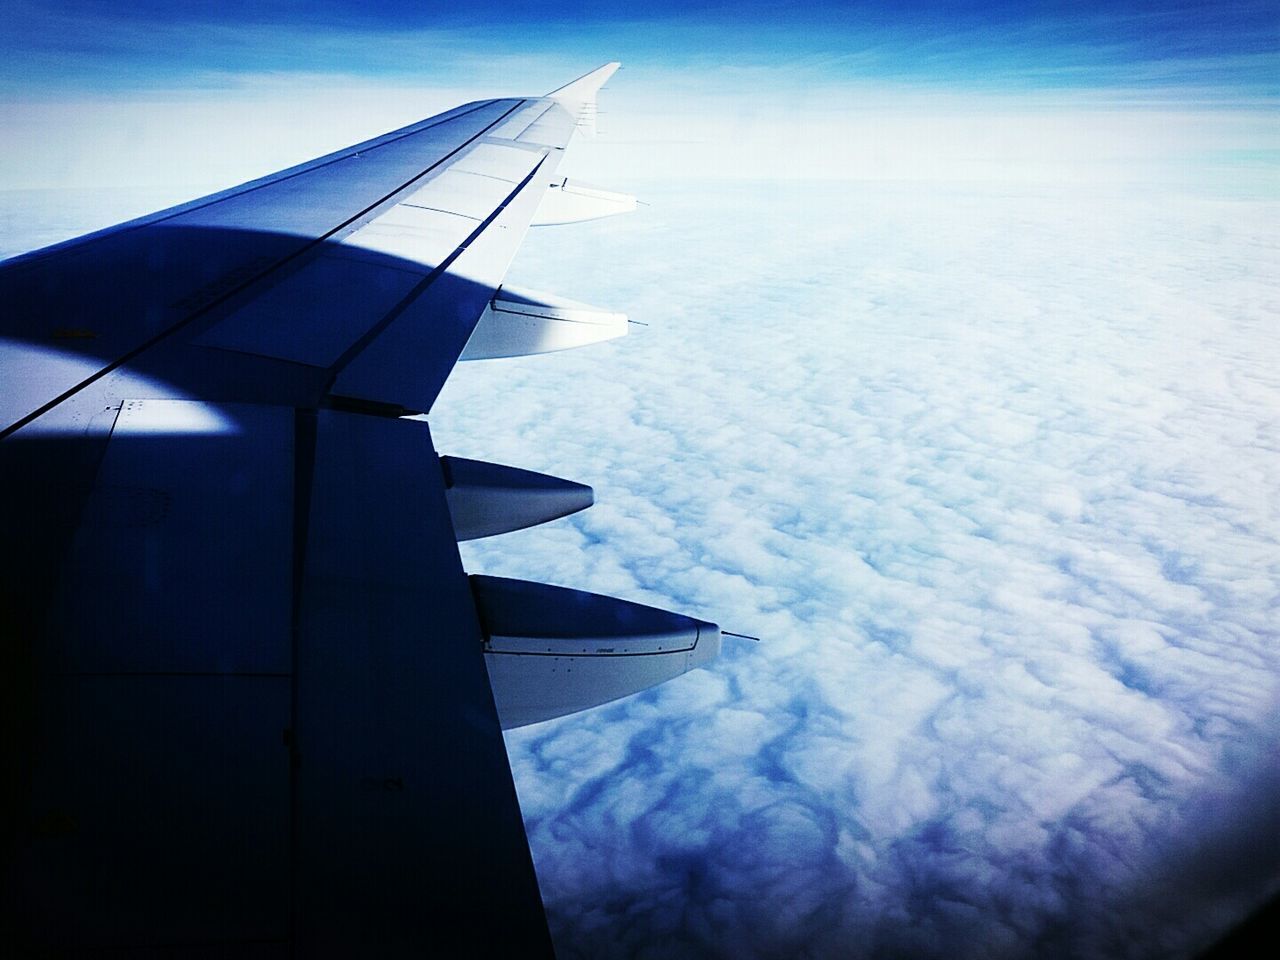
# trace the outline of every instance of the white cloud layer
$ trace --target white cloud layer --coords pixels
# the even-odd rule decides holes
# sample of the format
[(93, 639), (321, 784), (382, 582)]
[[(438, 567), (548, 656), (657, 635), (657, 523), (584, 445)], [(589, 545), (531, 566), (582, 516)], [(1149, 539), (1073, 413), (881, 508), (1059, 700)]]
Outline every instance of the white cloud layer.
[[(1280, 202), (1155, 192), (875, 183), (709, 186), (654, 181), (637, 216), (532, 233), (508, 280), (623, 310), (649, 325), (612, 344), (555, 356), (465, 365), (449, 382), (431, 420), (441, 452), (498, 460), (594, 484), (598, 505), (572, 519), (465, 547), (470, 570), (543, 580), (669, 606), (765, 637), (761, 645), (729, 642), (719, 663), (627, 701), (511, 734), (508, 745), (559, 952), (563, 957), (961, 957), (1186, 955), (1232, 921), (1280, 879), (1278, 726), (1280, 541)], [(6, 254), (181, 198), (99, 192), (3, 194)]]
[(639, 216), (532, 235), (508, 279), (620, 309), (651, 325), (614, 344), (556, 356), (468, 365), (456, 371), (431, 418), (440, 449), (560, 474), (596, 485), (597, 506), (573, 519), (466, 547), (470, 569), (560, 583), (682, 609), (766, 639), (729, 647), (719, 664), (627, 701), (509, 735), (509, 748), (559, 952), (565, 957), (1185, 956), (1234, 920), (1280, 878), (1277, 609), (1280, 604), (1280, 277), (1276, 268), (1280, 204), (1168, 193), (879, 185), (688, 187), (654, 184)]
[[(1000, 92), (866, 81), (798, 83), (793, 69), (754, 67), (649, 71), (626, 69), (604, 94), (599, 140), (575, 144), (567, 163), (624, 188), (643, 178), (762, 180), (856, 179), (1082, 183), (1181, 183), (1200, 178), (1209, 159), (1275, 187), (1280, 135), (1273, 104), (1261, 99), (1208, 105), (1186, 88), (1148, 102), (1127, 89)], [(32, 94), (0, 101), (0, 121), (11, 149), (0, 155), (0, 184), (12, 188), (163, 187), (180, 200), (272, 172), (475, 99), (543, 93), (573, 75), (547, 72), (546, 65), (514, 58), (500, 60), (504, 73), (466, 87), (323, 73), (246, 74), (191, 88)], [(1270, 160), (1269, 170), (1253, 169), (1259, 155)]]

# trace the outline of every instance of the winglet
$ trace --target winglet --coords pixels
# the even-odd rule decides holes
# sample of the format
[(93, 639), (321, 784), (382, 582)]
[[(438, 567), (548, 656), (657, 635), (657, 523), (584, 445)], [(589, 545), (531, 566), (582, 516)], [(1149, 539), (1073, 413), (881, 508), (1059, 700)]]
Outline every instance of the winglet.
[(594, 136), (596, 131), (597, 97), (598, 91), (620, 66), (620, 62), (610, 62), (547, 94), (548, 98), (556, 100), (575, 116), (578, 129), (588, 136)]

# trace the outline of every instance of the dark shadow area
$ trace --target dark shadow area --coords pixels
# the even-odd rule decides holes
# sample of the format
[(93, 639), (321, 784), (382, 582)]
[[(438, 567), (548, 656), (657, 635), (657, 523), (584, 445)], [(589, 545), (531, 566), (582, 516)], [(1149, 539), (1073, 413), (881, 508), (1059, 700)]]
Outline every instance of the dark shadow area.
[(1280, 896), (1276, 896), (1255, 911), (1245, 920), (1207, 950), (1198, 955), (1200, 960), (1236, 960), (1240, 958), (1257, 958), (1272, 957), (1280, 940)]
[[(396, 419), (398, 389), (434, 399), (493, 290), (418, 263), (290, 233), (168, 224), (110, 234), (0, 266), (8, 358), (21, 356), (7, 389), (8, 435), (1, 443), (0, 675), (3, 679), (3, 942), (18, 955), (75, 955), (105, 947), (114, 955), (208, 955), (296, 948), (300, 955), (549, 955), (550, 942), (481, 652), (479, 626), (450, 525), (439, 462), (426, 423)], [(383, 396), (334, 397), (333, 384), (348, 364), (394, 324), (411, 326), (431, 351), (405, 360)], [(324, 278), (341, 270), (340, 291)]]

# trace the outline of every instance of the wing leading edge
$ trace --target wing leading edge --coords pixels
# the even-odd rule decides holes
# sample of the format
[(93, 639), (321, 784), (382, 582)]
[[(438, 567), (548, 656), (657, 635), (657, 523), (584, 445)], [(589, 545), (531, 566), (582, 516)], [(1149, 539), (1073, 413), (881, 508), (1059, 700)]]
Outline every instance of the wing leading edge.
[[(419, 953), (436, 947), (549, 956), (551, 946), (500, 730), (623, 695), (696, 665), (690, 647), (648, 650), (654, 667), (619, 675), (606, 664), (631, 621), (681, 634), (688, 624), (573, 591), (465, 575), (455, 539), (510, 530), (590, 505), (590, 488), (493, 465), (439, 458), (421, 417), (475, 332), (489, 357), (601, 340), (602, 332), (564, 333), (564, 325), (617, 324), (583, 305), (501, 291), (502, 276), (550, 188), (569, 138), (594, 116), (595, 93), (617, 66), (611, 63), (546, 97), (478, 102), (240, 187), (2, 264), (0, 475), (3, 479), (5, 743), (4, 937), (35, 952), (241, 947), (272, 955), (338, 952)], [(589, 657), (598, 682), (557, 688), (530, 638), (567, 657)], [(718, 649), (719, 629), (691, 620), (703, 662)]]

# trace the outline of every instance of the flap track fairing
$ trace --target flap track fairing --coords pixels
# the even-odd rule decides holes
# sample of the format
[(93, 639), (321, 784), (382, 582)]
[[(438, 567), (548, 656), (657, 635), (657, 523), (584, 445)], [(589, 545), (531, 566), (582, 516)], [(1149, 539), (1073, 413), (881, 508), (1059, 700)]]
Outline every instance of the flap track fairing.
[(491, 536), (529, 527), (577, 512), (593, 505), (594, 493), (590, 486), (548, 475), (494, 463), (447, 456), (440, 458), (446, 486), (446, 495), (457, 539), (463, 541)]
[(462, 361), (524, 356), (569, 349), (616, 338), (627, 334), (627, 314), (610, 311), (540, 291), (528, 290), (520, 291), (504, 286), (499, 289), (485, 309), (461, 355)]
[(636, 211), (638, 199), (632, 195), (612, 191), (579, 181), (562, 178), (549, 186), (531, 222), (531, 226), (557, 225), (587, 221)]
[(641, 604), (592, 593), (528, 581), (473, 575), (470, 579), (483, 631), (487, 667), (502, 727), (507, 729), (566, 715), (647, 689), (712, 661), (719, 653), (722, 633), (716, 624)]

